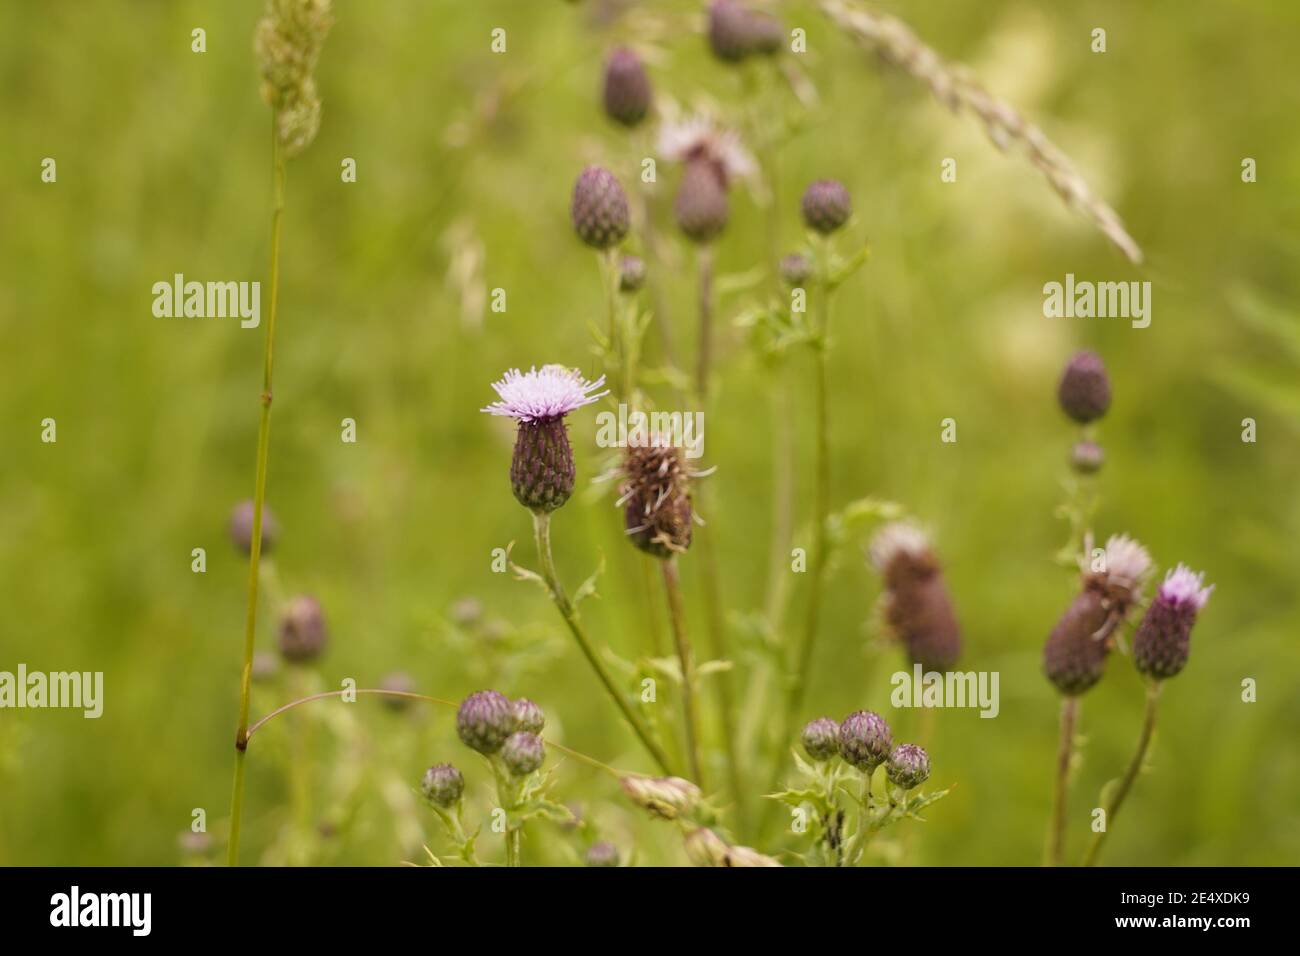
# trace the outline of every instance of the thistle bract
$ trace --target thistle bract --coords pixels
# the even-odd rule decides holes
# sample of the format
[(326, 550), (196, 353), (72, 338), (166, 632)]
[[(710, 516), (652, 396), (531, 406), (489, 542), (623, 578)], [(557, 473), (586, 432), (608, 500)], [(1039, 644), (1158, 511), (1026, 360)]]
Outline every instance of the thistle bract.
[(891, 751), (886, 767), (886, 775), (891, 782), (905, 790), (913, 789), (926, 781), (930, 773), (930, 764), (928, 755), (923, 748), (912, 744), (901, 744)]
[(840, 723), (839, 752), (844, 760), (859, 769), (869, 773), (888, 758), (892, 744), (892, 732), (887, 722), (878, 714), (868, 711), (858, 711), (848, 716)]
[(470, 694), (460, 705), (457, 715), (457, 732), (463, 744), (485, 755), (499, 751), (505, 741), (515, 730), (515, 717), (510, 701), (503, 695), (491, 689)]
[(1090, 351), (1081, 351), (1073, 355), (1067, 364), (1058, 387), (1058, 400), (1063, 411), (1076, 422), (1086, 424), (1103, 416), (1109, 407), (1111, 399), (1111, 386), (1103, 361), (1097, 353)]
[(830, 717), (822, 717), (813, 720), (806, 724), (801, 734), (801, 742), (806, 752), (813, 760), (822, 761), (834, 757), (839, 752), (839, 724)]
[(849, 219), (851, 212), (851, 199), (848, 191), (842, 183), (834, 180), (818, 180), (809, 185), (802, 196), (801, 209), (806, 226), (820, 234), (828, 234), (840, 228)]
[(588, 166), (580, 174), (575, 183), (572, 197), (571, 214), (574, 229), (584, 243), (598, 249), (607, 249), (621, 241), (629, 229), (630, 216), (627, 198), (622, 186), (611, 172), (599, 166)]
[(428, 767), (421, 780), (421, 790), (425, 798), (432, 804), (445, 809), (453, 806), (461, 799), (464, 789), (464, 779), (460, 771), (451, 764), (445, 763)]

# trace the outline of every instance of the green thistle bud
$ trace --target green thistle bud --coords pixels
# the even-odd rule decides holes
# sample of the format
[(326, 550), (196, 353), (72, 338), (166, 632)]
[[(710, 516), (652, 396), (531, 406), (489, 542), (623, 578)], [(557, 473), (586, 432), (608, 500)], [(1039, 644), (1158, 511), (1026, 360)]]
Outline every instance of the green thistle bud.
[(820, 717), (806, 724), (801, 735), (801, 741), (805, 750), (812, 759), (818, 761), (828, 760), (837, 755), (839, 748), (839, 724), (829, 717)]
[(839, 749), (841, 756), (846, 762), (869, 774), (890, 755), (892, 740), (892, 732), (887, 722), (878, 714), (868, 711), (859, 711), (851, 714), (840, 724)]
[(923, 748), (912, 744), (901, 744), (891, 751), (886, 767), (886, 773), (889, 780), (904, 790), (909, 790), (919, 786), (927, 780), (930, 774), (930, 764), (928, 755)]
[(541, 708), (534, 702), (526, 698), (519, 698), (513, 702), (512, 707), (516, 730), (541, 735), (545, 725), (545, 717)]
[(447, 809), (455, 805), (462, 797), (465, 785), (463, 776), (457, 768), (447, 762), (429, 767), (422, 777), (421, 789), (425, 799), (435, 806)]
[(470, 694), (460, 705), (457, 715), (457, 731), (462, 743), (485, 755), (497, 752), (515, 729), (515, 717), (510, 701), (503, 695), (491, 689)]

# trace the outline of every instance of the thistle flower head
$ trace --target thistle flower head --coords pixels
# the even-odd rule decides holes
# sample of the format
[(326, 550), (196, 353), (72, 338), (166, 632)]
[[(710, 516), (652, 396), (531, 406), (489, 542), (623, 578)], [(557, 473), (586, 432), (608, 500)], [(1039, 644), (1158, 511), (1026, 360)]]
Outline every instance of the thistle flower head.
[[(385, 675), (379, 683), (379, 689), (400, 694), (410, 694), (415, 693), (416, 687), (414, 679), (404, 671), (397, 671)], [(413, 698), (401, 696), (391, 696), (387, 694), (381, 697), (382, 704), (389, 709), (398, 712), (407, 710), (414, 702)]]
[(298, 595), (290, 600), (282, 613), (279, 630), (279, 647), (281, 655), (288, 661), (294, 663), (306, 663), (318, 657), (328, 642), (323, 610), (318, 600), (308, 595)]
[(515, 717), (511, 703), (504, 695), (492, 690), (484, 690), (469, 695), (460, 704), (457, 715), (457, 733), (463, 743), (482, 754), (489, 755), (498, 751), (510, 735), (515, 732)]
[(1074, 471), (1080, 474), (1093, 474), (1100, 470), (1104, 463), (1105, 457), (1104, 449), (1096, 442), (1085, 440), (1076, 443), (1071, 450), (1070, 463)]
[(698, 806), (702, 798), (702, 793), (694, 783), (679, 777), (660, 777), (626, 776), (620, 779), (620, 784), (626, 796), (636, 805), (662, 819), (672, 820), (682, 816), (689, 816)]
[(1152, 560), (1147, 549), (1129, 535), (1121, 534), (1109, 537), (1105, 547), (1105, 571), (1101, 573), (1085, 573), (1085, 585), (1101, 589), (1117, 614), (1122, 618), (1132, 605), (1140, 601), (1144, 584), (1152, 569)]
[(815, 181), (808, 186), (803, 195), (801, 202), (801, 211), (806, 225), (813, 230), (824, 235), (835, 231), (847, 222), (851, 214), (851, 199), (847, 188), (837, 180), (824, 179)]
[(800, 253), (793, 253), (785, 256), (780, 260), (779, 270), (782, 279), (789, 287), (801, 287), (812, 275), (812, 264), (808, 257)]
[(425, 798), (432, 804), (445, 809), (452, 807), (462, 798), (465, 784), (463, 776), (457, 768), (447, 762), (429, 767), (425, 772), (421, 781), (421, 790)]
[(839, 749), (839, 724), (830, 717), (822, 717), (813, 720), (806, 724), (801, 733), (801, 742), (809, 757), (816, 761), (828, 760), (836, 755)]
[(1086, 587), (1072, 602), (1048, 636), (1043, 653), (1043, 670), (1050, 682), (1065, 696), (1077, 696), (1087, 691), (1101, 679), (1112, 643), (1108, 632), (1112, 613), (1101, 591)]
[[(232, 511), (229, 520), (229, 533), (232, 541), (237, 549), (244, 554), (249, 554), (253, 538), (255, 502), (251, 500), (245, 500), (238, 503)], [(279, 523), (269, 508), (263, 505), (262, 532), (260, 554), (264, 556), (269, 554), (273, 551), (279, 536)]]
[(710, 47), (717, 57), (727, 62), (739, 62), (752, 52), (748, 24), (749, 11), (737, 0), (712, 0), (708, 12), (707, 35)]
[(1058, 399), (1061, 407), (1070, 418), (1083, 425), (1103, 416), (1109, 407), (1111, 400), (1111, 385), (1103, 361), (1097, 353), (1085, 350), (1076, 353), (1071, 357), (1064, 370), (1058, 388)]
[(617, 847), (608, 841), (600, 841), (593, 844), (588, 850), (585, 858), (587, 867), (617, 867), (619, 863), (619, 855)]
[(888, 758), (892, 743), (892, 732), (887, 722), (878, 714), (868, 711), (859, 711), (851, 714), (840, 723), (839, 752), (844, 760), (859, 769), (869, 773)]
[(721, 129), (708, 117), (698, 114), (687, 118), (671, 120), (662, 125), (658, 145), (659, 153), (668, 160), (682, 163), (703, 162), (711, 167), (724, 189), (734, 180), (753, 176), (757, 170), (755, 161), (734, 131)]
[(646, 275), (646, 268), (644, 260), (637, 256), (627, 255), (620, 260), (619, 284), (620, 292), (631, 293), (638, 291), (644, 283)]
[(263, 80), (262, 95), (275, 112), (277, 140), (287, 156), (295, 156), (314, 140), (319, 128), (321, 106), (313, 74), (325, 39), (333, 22), (330, 0), (268, 0), (266, 14), (255, 29), (254, 44)]
[(501, 748), (501, 757), (506, 766), (513, 775), (522, 777), (540, 769), (545, 760), (545, 747), (540, 737), (528, 731), (518, 731), (508, 736)]
[(1204, 574), (1195, 572), (1180, 563), (1176, 568), (1168, 572), (1134, 634), (1133, 645), (1134, 661), (1140, 673), (1156, 680), (1162, 680), (1177, 675), (1186, 665), (1190, 650), (1190, 633), (1198, 615), (1208, 601), (1214, 586), (1203, 586)]
[(541, 734), (545, 725), (545, 716), (540, 706), (526, 698), (520, 698), (513, 701), (512, 706), (516, 729), (534, 734)]
[(519, 369), (510, 369), (492, 386), (501, 399), (481, 409), (485, 413), (513, 418), (522, 423), (562, 417), (579, 408), (595, 402), (608, 393), (608, 390), (593, 393), (605, 383), (604, 375), (592, 382), (587, 380), (576, 370), (557, 364), (549, 364), (538, 370), (534, 365), (528, 373), (521, 373)]
[(773, 858), (748, 847), (729, 845), (708, 827), (700, 827), (687, 833), (684, 839), (684, 846), (688, 857), (694, 865), (702, 867), (778, 867), (782, 865)]
[(572, 196), (571, 215), (573, 226), (580, 239), (588, 245), (601, 250), (614, 246), (624, 238), (630, 226), (630, 214), (626, 193), (616, 177), (608, 169), (593, 165), (583, 169), (575, 182)]
[(905, 648), (911, 661), (930, 671), (946, 671), (956, 663), (961, 651), (960, 629), (940, 566), (931, 549), (928, 538), (922, 530), (909, 522), (892, 522), (879, 530), (868, 547), (871, 564), (883, 578), (885, 589), (882, 599), (885, 621), (891, 633)]
[(693, 515), (689, 485), (693, 473), (687, 466), (681, 449), (656, 436), (651, 436), (649, 440), (640, 444), (629, 441), (623, 464), (623, 480), (617, 505), (624, 508), (626, 534), (636, 547), (656, 557), (667, 558), (686, 551), (691, 544)]
[(630, 127), (636, 126), (644, 119), (650, 108), (652, 100), (652, 90), (649, 78), (640, 57), (631, 48), (620, 46), (612, 51), (605, 64), (602, 95), (604, 107), (607, 114), (618, 123)]
[(924, 749), (914, 744), (900, 744), (892, 750), (886, 765), (886, 773), (889, 780), (897, 786), (905, 790), (913, 789), (926, 781), (930, 774), (930, 763), (928, 755)]
[(687, 162), (682, 174), (674, 201), (674, 216), (679, 227), (688, 238), (697, 243), (707, 243), (716, 237), (724, 230), (729, 218), (729, 202), (724, 179), (718, 175), (716, 166), (703, 160), (692, 160)]

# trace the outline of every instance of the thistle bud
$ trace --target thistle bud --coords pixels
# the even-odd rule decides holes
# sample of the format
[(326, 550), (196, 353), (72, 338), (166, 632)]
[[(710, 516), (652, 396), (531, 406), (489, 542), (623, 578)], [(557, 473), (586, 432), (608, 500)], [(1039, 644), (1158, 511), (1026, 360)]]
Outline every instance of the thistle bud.
[(839, 753), (845, 761), (869, 774), (889, 757), (892, 743), (892, 732), (886, 721), (876, 713), (868, 711), (860, 711), (852, 713), (840, 724)]
[(590, 867), (617, 867), (619, 863), (619, 854), (617, 849), (611, 842), (601, 841), (591, 845), (586, 854), (586, 865)]
[(799, 253), (792, 253), (782, 258), (779, 265), (779, 269), (782, 280), (790, 287), (802, 287), (812, 275), (812, 264), (808, 257)]
[(611, 172), (599, 166), (588, 166), (580, 174), (575, 183), (571, 207), (572, 222), (579, 237), (588, 245), (598, 249), (608, 249), (623, 239), (629, 228), (630, 216), (627, 198), (622, 186)]
[(1176, 568), (1168, 573), (1137, 629), (1133, 639), (1133, 657), (1139, 673), (1159, 681), (1177, 675), (1187, 663), (1190, 647), (1190, 634), (1198, 614), (1208, 602), (1213, 586), (1203, 587), (1203, 573), (1195, 573), (1180, 563)]
[(1098, 472), (1104, 463), (1105, 457), (1103, 447), (1092, 441), (1080, 441), (1073, 446), (1071, 453), (1071, 465), (1074, 471), (1080, 474), (1092, 474)]
[(618, 47), (611, 54), (606, 62), (603, 87), (603, 102), (606, 113), (617, 122), (628, 127), (633, 127), (640, 123), (648, 113), (652, 99), (652, 90), (649, 78), (640, 57), (630, 48)]
[(903, 644), (912, 663), (920, 664), (925, 671), (946, 671), (956, 664), (961, 648), (960, 630), (942, 572), (926, 535), (914, 525), (898, 522), (884, 526), (874, 537), (869, 548), (871, 562), (884, 581), (885, 590), (883, 599), (886, 624), (895, 637)]
[(801, 210), (806, 225), (811, 229), (824, 235), (831, 233), (843, 226), (851, 214), (851, 199), (848, 191), (842, 183), (834, 180), (818, 180), (809, 185), (802, 197)]
[(462, 798), (465, 784), (463, 776), (457, 768), (447, 762), (428, 767), (421, 780), (421, 789), (425, 799), (432, 804), (445, 809), (452, 807)]
[(479, 623), (483, 615), (483, 606), (479, 600), (471, 596), (459, 598), (450, 608), (450, 619), (459, 627), (472, 627)]
[(784, 48), (786, 36), (783, 25), (777, 17), (761, 11), (751, 11), (748, 20), (748, 43), (753, 53), (766, 56), (776, 55)]
[(561, 416), (520, 423), (516, 435), (510, 474), (513, 493), (517, 500), (526, 507), (537, 513), (549, 513), (563, 506), (572, 494), (576, 479), (576, 470), (564, 420)]
[(707, 243), (722, 232), (728, 222), (729, 208), (725, 176), (714, 163), (706, 159), (692, 159), (685, 163), (674, 203), (674, 214), (679, 227), (686, 236), (697, 243)]
[[(238, 503), (232, 511), (229, 520), (229, 531), (232, 541), (237, 549), (246, 555), (250, 553), (253, 534), (255, 506), (253, 500), (245, 500)], [(279, 535), (278, 522), (268, 506), (263, 505), (262, 532), (260, 554), (265, 556), (273, 552)]]
[(801, 742), (809, 757), (816, 761), (822, 761), (830, 759), (838, 753), (840, 728), (837, 722), (828, 717), (821, 717), (809, 722), (803, 729), (801, 736)]
[(523, 777), (541, 768), (545, 759), (545, 747), (540, 737), (533, 733), (521, 731), (512, 734), (506, 739), (501, 749), (502, 760), (513, 775)]
[[(379, 683), (379, 690), (400, 694), (413, 694), (416, 690), (415, 682), (409, 674), (401, 671), (386, 674)], [(407, 710), (414, 701), (415, 698), (385, 694), (381, 696), (382, 705), (395, 712), (401, 712)]]
[(1073, 355), (1067, 364), (1058, 387), (1058, 400), (1063, 411), (1076, 422), (1086, 424), (1102, 417), (1108, 409), (1111, 399), (1111, 386), (1104, 364), (1099, 355), (1091, 351), (1081, 351)]
[(689, 472), (680, 449), (655, 438), (644, 444), (628, 444), (623, 467), (625, 479), (620, 487), (619, 503), (625, 507), (625, 527), (630, 540), (638, 548), (658, 558), (667, 558), (687, 550), (691, 544), (693, 515), (689, 490)]
[(1095, 587), (1087, 587), (1074, 600), (1049, 635), (1043, 653), (1043, 672), (1063, 695), (1076, 696), (1088, 690), (1101, 679), (1112, 642), (1107, 634), (1110, 611), (1100, 590)]
[(919, 786), (927, 780), (930, 774), (930, 764), (928, 755), (923, 748), (912, 744), (901, 744), (891, 751), (886, 767), (886, 775), (891, 782), (904, 790), (909, 790)]
[(545, 717), (541, 708), (534, 702), (526, 698), (519, 698), (512, 703), (512, 709), (515, 720), (515, 727), (517, 731), (523, 731), (533, 734), (541, 734), (545, 725)]
[(632, 293), (638, 291), (644, 283), (646, 275), (645, 261), (639, 257), (630, 255), (623, 257), (620, 263), (619, 288), (623, 293)]
[(752, 52), (751, 32), (749, 24), (750, 12), (736, 0), (713, 0), (708, 12), (707, 38), (713, 53), (721, 60), (734, 63), (742, 60)]
[(662, 819), (670, 820), (689, 815), (696, 809), (702, 797), (701, 791), (693, 782), (677, 777), (661, 777), (625, 776), (619, 781), (623, 791), (634, 804)]
[(492, 690), (484, 690), (469, 695), (460, 705), (457, 715), (457, 731), (462, 743), (487, 756), (500, 750), (505, 741), (515, 731), (515, 719), (511, 703), (504, 695)]
[(327, 635), (322, 606), (313, 596), (299, 595), (289, 601), (282, 614), (279, 632), (279, 647), (281, 655), (290, 663), (306, 663), (318, 657), (327, 643)]
[(684, 845), (688, 857), (694, 865), (704, 867), (778, 867), (782, 865), (773, 858), (748, 847), (730, 846), (710, 829), (701, 827), (688, 833), (684, 839)]

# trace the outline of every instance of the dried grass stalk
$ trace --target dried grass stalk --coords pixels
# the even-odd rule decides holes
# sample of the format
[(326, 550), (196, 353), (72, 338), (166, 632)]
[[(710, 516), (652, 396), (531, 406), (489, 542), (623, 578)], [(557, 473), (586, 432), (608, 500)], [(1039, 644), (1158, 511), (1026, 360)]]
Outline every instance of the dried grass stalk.
[(822, 11), (838, 26), (862, 44), (929, 87), (936, 99), (956, 114), (968, 109), (978, 117), (992, 143), (1002, 152), (1023, 143), (1031, 163), (1043, 173), (1056, 193), (1071, 207), (1083, 213), (1134, 264), (1142, 262), (1142, 252), (1113, 209), (1095, 196), (1067, 156), (1035, 125), (1024, 118), (1016, 109), (987, 92), (963, 65), (949, 63), (916, 36), (909, 27), (897, 18), (867, 9), (852, 0), (818, 0)]

